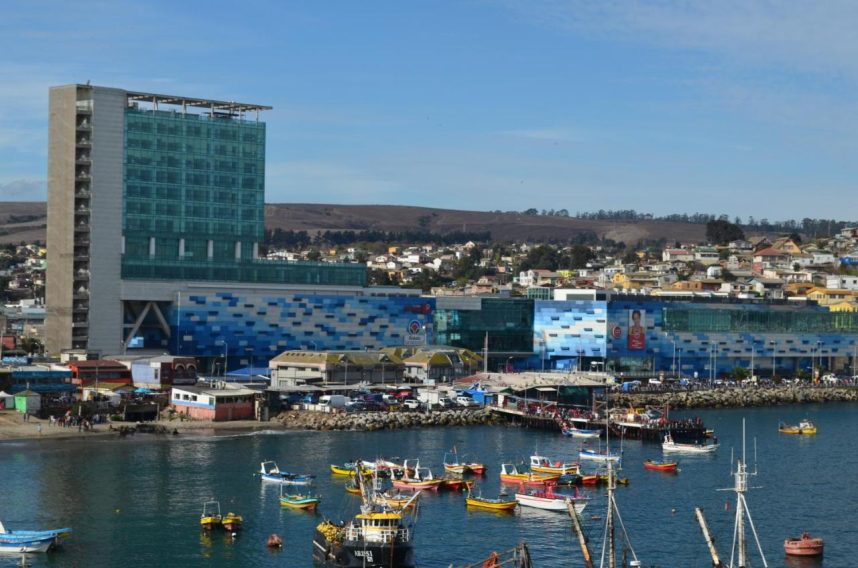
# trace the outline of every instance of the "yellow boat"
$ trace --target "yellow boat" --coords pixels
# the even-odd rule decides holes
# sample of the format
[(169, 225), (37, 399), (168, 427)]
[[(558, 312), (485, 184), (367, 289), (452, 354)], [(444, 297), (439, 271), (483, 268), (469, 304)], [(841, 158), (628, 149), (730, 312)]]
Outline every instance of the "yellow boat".
[(233, 532), (240, 530), (242, 528), (243, 518), (239, 515), (229, 512), (222, 520), (222, 525), (225, 530)]
[(779, 424), (778, 431), (781, 433), (795, 435), (813, 435), (817, 434), (817, 427), (809, 420), (805, 419), (800, 422), (799, 425), (788, 425), (783, 422)]
[(221, 527), (223, 518), (220, 511), (220, 505), (218, 501), (208, 501), (204, 503), (200, 521), (201, 528), (205, 530), (212, 530)]
[(516, 500), (511, 500), (491, 499), (479, 497), (466, 497), (465, 502), (467, 507), (478, 508), (495, 511), (511, 511), (515, 509), (518, 504)]
[[(334, 475), (347, 476), (352, 476), (356, 473), (356, 468), (353, 464), (337, 465), (331, 464), (330, 467), (331, 473)], [(361, 470), (364, 475), (370, 475), (372, 471), (364, 467)]]
[(361, 495), (361, 490), (359, 487), (350, 484), (345, 486), (345, 491), (350, 494), (357, 495)]

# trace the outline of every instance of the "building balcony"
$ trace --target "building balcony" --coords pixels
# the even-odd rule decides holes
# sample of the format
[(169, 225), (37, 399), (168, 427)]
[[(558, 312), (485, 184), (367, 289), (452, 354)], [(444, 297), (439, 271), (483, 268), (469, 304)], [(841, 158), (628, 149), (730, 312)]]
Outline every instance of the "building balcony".
[(79, 148), (91, 148), (91, 142), (89, 138), (78, 138), (76, 141), (76, 146)]
[(73, 313), (78, 314), (88, 313), (89, 312), (89, 308), (88, 304), (86, 305), (82, 305), (78, 304), (73, 307)]
[(90, 181), (91, 179), (91, 175), (87, 172), (78, 172), (80, 173), (76, 173), (75, 180), (78, 182), (86, 181)]
[(77, 123), (76, 126), (77, 131), (91, 131), (91, 123), (89, 120), (85, 120)]
[(73, 329), (78, 328), (88, 328), (88, 320), (84, 319), (84, 320), (77, 321), (73, 321), (72, 324)]
[(87, 199), (87, 200), (91, 197), (91, 193), (88, 188), (78, 188), (75, 194), (75, 197), (79, 199)]
[(88, 223), (80, 223), (75, 225), (74, 230), (76, 233), (89, 232), (90, 228)]
[(76, 157), (75, 163), (79, 165), (90, 165), (91, 163), (91, 159), (89, 155), (82, 155)]
[(91, 210), (86, 206), (78, 206), (75, 210), (75, 215), (86, 215), (88, 216), (91, 212)]
[(93, 103), (91, 100), (82, 100), (80, 101), (76, 101), (76, 111), (78, 115), (83, 114), (88, 115), (92, 113)]
[(74, 300), (88, 300), (89, 298), (89, 292), (87, 291), (75, 291), (72, 296)]

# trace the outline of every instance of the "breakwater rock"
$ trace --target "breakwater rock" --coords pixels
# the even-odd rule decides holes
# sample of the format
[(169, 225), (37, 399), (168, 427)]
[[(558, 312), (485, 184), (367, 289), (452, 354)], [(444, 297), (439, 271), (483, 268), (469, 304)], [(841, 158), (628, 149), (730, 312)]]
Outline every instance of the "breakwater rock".
[(287, 411), (278, 415), (277, 421), (285, 427), (291, 429), (320, 430), (341, 430), (370, 431), (419, 427), (477, 425), (502, 423), (502, 420), (486, 408), (476, 410), (447, 410), (424, 412), (370, 412), (348, 413), (331, 413), (308, 411)]
[(792, 386), (788, 387), (762, 388), (755, 387), (684, 391), (621, 393), (610, 395), (615, 406), (653, 406), (669, 404), (671, 408), (718, 408), (775, 406), (791, 404), (838, 402), (847, 402), (858, 401), (858, 387), (815, 387)]

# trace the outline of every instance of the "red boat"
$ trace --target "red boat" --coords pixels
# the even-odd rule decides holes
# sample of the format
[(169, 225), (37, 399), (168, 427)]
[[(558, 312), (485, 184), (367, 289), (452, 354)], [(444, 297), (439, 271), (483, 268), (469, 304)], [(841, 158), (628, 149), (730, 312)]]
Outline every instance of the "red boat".
[(650, 470), (658, 471), (675, 472), (677, 471), (678, 462), (673, 462), (653, 460), (645, 460), (644, 465), (645, 469)]
[(468, 471), (475, 475), (484, 475), (486, 470), (486, 465), (479, 463), (467, 463), (465, 465)]
[(784, 547), (786, 555), (791, 556), (820, 556), (823, 554), (824, 542), (822, 538), (815, 538), (805, 531), (800, 538), (789, 538), (785, 540)]
[(581, 475), (581, 481), (583, 485), (589, 486), (593, 486), (599, 484), (599, 475), (595, 474), (590, 475)]

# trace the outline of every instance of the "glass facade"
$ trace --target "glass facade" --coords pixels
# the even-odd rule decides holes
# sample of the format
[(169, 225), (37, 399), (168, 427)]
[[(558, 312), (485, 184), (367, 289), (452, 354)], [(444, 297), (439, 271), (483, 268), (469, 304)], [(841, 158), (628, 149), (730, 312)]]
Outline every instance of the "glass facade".
[(228, 281), (262, 283), (367, 286), (366, 268), (360, 265), (260, 261), (254, 258), (256, 246), (264, 240), (264, 217), (265, 123), (235, 118), (130, 107), (125, 110), (125, 143), (122, 277), (133, 279)]
[(537, 301), (535, 302), (534, 325), (534, 340), (533, 351), (539, 355), (539, 364), (547, 369), (556, 368), (579, 368), (590, 371), (592, 361), (604, 361), (606, 344), (608, 303), (603, 300)]
[(482, 352), (487, 334), (490, 353), (533, 353), (533, 321), (534, 307), (533, 300), (527, 299), (480, 298), (479, 304), (474, 306), (444, 307), (440, 304), (436, 307), (435, 320), (436, 343), (441, 344), (462, 347), (478, 352)]
[(781, 333), (858, 333), (858, 312), (801, 311), (792, 311), (725, 309), (717, 310), (705, 309), (664, 308), (664, 331), (677, 332), (726, 332)]

